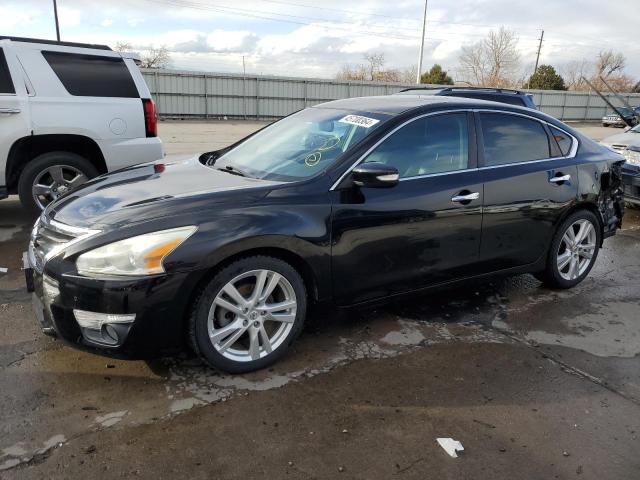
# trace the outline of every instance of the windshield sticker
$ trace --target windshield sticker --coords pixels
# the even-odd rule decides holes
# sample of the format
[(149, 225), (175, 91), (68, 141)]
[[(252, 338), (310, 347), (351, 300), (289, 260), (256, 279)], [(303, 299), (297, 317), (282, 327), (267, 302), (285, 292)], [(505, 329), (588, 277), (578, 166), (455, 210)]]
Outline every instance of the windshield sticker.
[(364, 128), (369, 128), (375, 125), (381, 121), (376, 119), (375, 119), (357, 115), (348, 115), (339, 120), (339, 122), (344, 123), (360, 126)]
[(320, 161), (322, 156), (320, 152), (316, 152), (309, 154), (305, 159), (305, 164), (309, 167), (313, 167), (317, 165)]

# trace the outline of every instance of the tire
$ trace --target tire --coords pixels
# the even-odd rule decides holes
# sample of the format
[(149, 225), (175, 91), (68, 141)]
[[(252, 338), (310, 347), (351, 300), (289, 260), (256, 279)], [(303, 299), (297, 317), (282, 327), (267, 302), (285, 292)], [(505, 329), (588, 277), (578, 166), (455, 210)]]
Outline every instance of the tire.
[[(580, 210), (573, 213), (560, 225), (555, 234), (549, 250), (545, 270), (534, 275), (550, 288), (563, 289), (571, 288), (580, 283), (589, 273), (597, 258), (602, 235), (599, 221), (595, 214), (587, 210)], [(565, 232), (570, 236), (568, 232), (571, 226), (575, 236), (584, 234), (573, 246), (569, 245)], [(584, 224), (586, 230), (580, 230)], [(588, 223), (592, 227), (586, 227)], [(568, 264), (564, 262), (568, 259)]]
[[(42, 154), (36, 157), (27, 164), (21, 173), (18, 185), (18, 194), (23, 206), (33, 214), (39, 214), (47, 204), (59, 196), (76, 188), (86, 181), (99, 175), (99, 171), (89, 160), (79, 155), (69, 152), (60, 151)], [(36, 182), (50, 188), (49, 194), (37, 195), (34, 187)], [(57, 181), (49, 172), (61, 172)], [(42, 187), (39, 191), (44, 192)]]
[[(189, 341), (195, 353), (212, 367), (231, 373), (243, 373), (264, 368), (274, 363), (284, 355), (302, 330), (306, 316), (307, 302), (306, 290), (302, 277), (291, 265), (277, 258), (265, 256), (252, 256), (238, 260), (219, 271), (203, 289), (195, 302), (189, 320)], [(257, 299), (251, 299), (256, 293), (255, 286), (265, 271), (262, 292)], [(290, 306), (270, 311), (274, 304)], [(210, 336), (210, 332), (216, 332), (215, 343)], [(269, 295), (265, 298), (259, 299), (265, 293)], [(267, 292), (272, 285), (271, 293)]]

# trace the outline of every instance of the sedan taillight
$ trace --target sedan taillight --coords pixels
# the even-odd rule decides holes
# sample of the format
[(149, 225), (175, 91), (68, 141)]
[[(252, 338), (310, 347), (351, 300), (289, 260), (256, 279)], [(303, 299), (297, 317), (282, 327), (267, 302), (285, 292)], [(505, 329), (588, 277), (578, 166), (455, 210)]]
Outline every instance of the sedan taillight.
[(157, 137), (157, 115), (155, 105), (152, 99), (142, 99), (143, 105), (145, 123), (146, 137)]

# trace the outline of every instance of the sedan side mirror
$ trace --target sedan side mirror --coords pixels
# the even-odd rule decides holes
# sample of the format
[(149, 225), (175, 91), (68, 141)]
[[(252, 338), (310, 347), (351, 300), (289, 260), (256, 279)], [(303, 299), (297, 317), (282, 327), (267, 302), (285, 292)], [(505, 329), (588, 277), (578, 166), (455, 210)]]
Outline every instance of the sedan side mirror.
[(373, 162), (369, 163), (363, 163), (355, 167), (352, 171), (352, 179), (354, 184), (360, 187), (377, 188), (388, 188), (397, 185), (399, 181), (399, 173), (397, 168), (382, 163)]

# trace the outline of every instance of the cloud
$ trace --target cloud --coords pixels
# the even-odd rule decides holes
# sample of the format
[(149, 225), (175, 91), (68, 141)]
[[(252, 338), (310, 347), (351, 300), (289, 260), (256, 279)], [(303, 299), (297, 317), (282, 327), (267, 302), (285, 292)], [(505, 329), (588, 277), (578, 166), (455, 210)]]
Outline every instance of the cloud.
[(80, 25), (82, 17), (81, 11), (79, 10), (67, 7), (59, 7), (58, 10), (59, 22), (62, 27), (75, 27)]
[(106, 27), (111, 27), (113, 24), (113, 20), (109, 18), (108, 19), (104, 19), (101, 23), (101, 26)]

